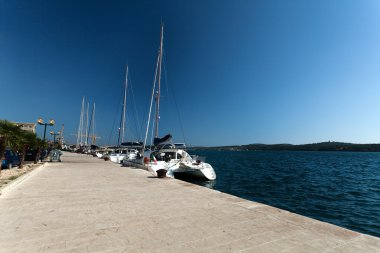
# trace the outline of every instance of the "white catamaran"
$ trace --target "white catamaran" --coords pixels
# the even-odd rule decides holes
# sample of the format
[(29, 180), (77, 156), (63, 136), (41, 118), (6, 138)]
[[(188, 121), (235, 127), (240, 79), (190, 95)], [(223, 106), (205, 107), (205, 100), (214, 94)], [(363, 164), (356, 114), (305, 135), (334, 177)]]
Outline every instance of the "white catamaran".
[[(174, 177), (174, 175), (178, 173), (185, 174), (210, 180), (215, 180), (216, 176), (215, 172), (211, 165), (194, 156), (190, 156), (185, 150), (185, 145), (180, 145), (169, 143), (171, 139), (171, 135), (169, 134), (162, 138), (158, 138), (158, 125), (159, 121), (161, 74), (161, 69), (163, 53), (163, 25), (162, 25), (159, 51), (156, 68), (153, 86), (147, 125), (144, 142), (141, 148), (141, 152), (132, 159), (124, 159), (123, 164), (127, 166), (131, 165), (146, 169), (151, 172), (156, 176), (161, 177)], [(153, 102), (154, 97), (155, 99), (154, 143), (155, 149), (145, 150), (148, 134)], [(149, 147), (152, 148), (153, 144)]]

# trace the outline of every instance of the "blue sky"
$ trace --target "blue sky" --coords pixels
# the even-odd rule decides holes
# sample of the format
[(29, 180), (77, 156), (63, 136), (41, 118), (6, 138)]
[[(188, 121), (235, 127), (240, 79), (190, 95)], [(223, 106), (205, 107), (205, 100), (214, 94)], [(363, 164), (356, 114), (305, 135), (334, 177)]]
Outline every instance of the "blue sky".
[[(35, 122), (40, 116), (44, 119), (54, 118), (57, 124), (52, 130), (58, 131), (64, 123), (66, 140), (74, 144), (79, 121), (82, 97), (96, 105), (96, 132), (100, 137), (98, 144), (116, 144), (125, 74), (125, 64), (129, 65), (130, 80), (137, 109), (133, 109), (130, 91), (127, 106), (127, 139), (136, 139), (145, 134), (146, 117), (156, 62), (161, 20), (165, 24), (164, 47), (164, 62), (160, 130), (161, 135), (171, 132), (175, 141), (184, 142), (181, 124), (187, 144), (208, 146), (259, 143), (310, 143), (330, 140), (360, 143), (380, 143), (380, 1), (329, 0), (313, 1), (296, 0), (282, 1), (265, 0), (149, 1), (56, 1), (38, 0), (12, 1), (0, 0), (0, 85), (1, 89), (0, 118), (15, 121)], [(41, 134), (43, 128), (38, 125), (37, 132)]]

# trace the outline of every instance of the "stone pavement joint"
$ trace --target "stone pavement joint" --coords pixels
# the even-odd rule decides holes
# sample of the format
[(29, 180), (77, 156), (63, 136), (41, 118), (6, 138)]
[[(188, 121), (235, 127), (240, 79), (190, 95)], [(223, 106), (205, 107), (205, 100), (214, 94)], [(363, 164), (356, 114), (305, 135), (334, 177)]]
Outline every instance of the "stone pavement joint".
[(32, 172), (21, 180), (2, 191), (0, 198), (0, 252), (100, 252), (106, 253), (117, 252), (287, 252), (380, 252), (380, 238), (363, 234), (286, 211), (178, 180), (153, 178), (147, 171), (120, 166), (111, 162), (80, 154), (64, 153), (61, 163), (50, 163)]

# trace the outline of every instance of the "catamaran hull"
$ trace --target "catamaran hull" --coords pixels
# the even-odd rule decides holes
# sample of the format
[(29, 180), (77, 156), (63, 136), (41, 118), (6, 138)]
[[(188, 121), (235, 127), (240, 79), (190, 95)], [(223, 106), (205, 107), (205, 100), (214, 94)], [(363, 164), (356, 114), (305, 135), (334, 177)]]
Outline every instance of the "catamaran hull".
[(127, 159), (123, 161), (123, 166), (128, 166), (140, 168), (148, 171), (152, 173), (153, 175), (158, 176), (157, 171), (162, 170), (167, 170), (166, 177), (174, 178), (176, 174), (177, 175), (183, 175), (209, 180), (216, 180), (216, 174), (214, 170), (210, 164), (201, 162), (202, 163), (184, 162), (169, 162), (159, 161), (155, 162), (151, 161), (144, 163), (142, 159), (131, 160)]
[(206, 163), (195, 164), (191, 163), (180, 163), (178, 169), (173, 171), (175, 175), (185, 175), (193, 177), (202, 178), (200, 179), (215, 180), (216, 178), (216, 174), (214, 170), (210, 164)]
[(110, 155), (110, 160), (115, 163), (122, 163), (126, 156), (127, 155)]
[(173, 178), (174, 178), (174, 175), (172, 169), (175, 169), (179, 167), (174, 165), (169, 165), (165, 162), (163, 161), (153, 162), (143, 163), (143, 160), (141, 159), (136, 160), (132, 159), (131, 160), (127, 159), (123, 161), (123, 166), (135, 167), (146, 170), (153, 174), (154, 176), (159, 177), (164, 177), (163, 175), (163, 170), (167, 171), (166, 172), (166, 177)]

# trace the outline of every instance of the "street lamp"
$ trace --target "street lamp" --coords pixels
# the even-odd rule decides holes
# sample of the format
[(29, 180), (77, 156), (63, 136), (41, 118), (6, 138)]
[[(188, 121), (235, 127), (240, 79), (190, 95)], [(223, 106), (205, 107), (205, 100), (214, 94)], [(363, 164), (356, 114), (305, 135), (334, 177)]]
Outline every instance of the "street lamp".
[[(40, 125), (44, 125), (44, 132), (43, 141), (45, 141), (46, 133), (46, 128), (49, 124), (49, 126), (53, 126), (55, 123), (56, 122), (52, 119), (50, 119), (48, 123), (44, 123), (43, 119), (41, 118), (39, 118), (37, 122)], [(41, 163), (43, 159), (43, 156), (41, 156)]]
[(56, 140), (56, 136), (60, 135), (61, 133), (60, 132), (54, 133), (56, 132), (52, 131), (49, 133), (54, 136), (54, 138), (53, 145), (54, 145), (56, 141), (54, 140)]
[(43, 119), (41, 118), (39, 118), (37, 122), (40, 125), (44, 125), (44, 134), (43, 139), (45, 142), (46, 130), (46, 126), (53, 126), (55, 123), (56, 122), (52, 119), (50, 119), (48, 123), (44, 123)]

